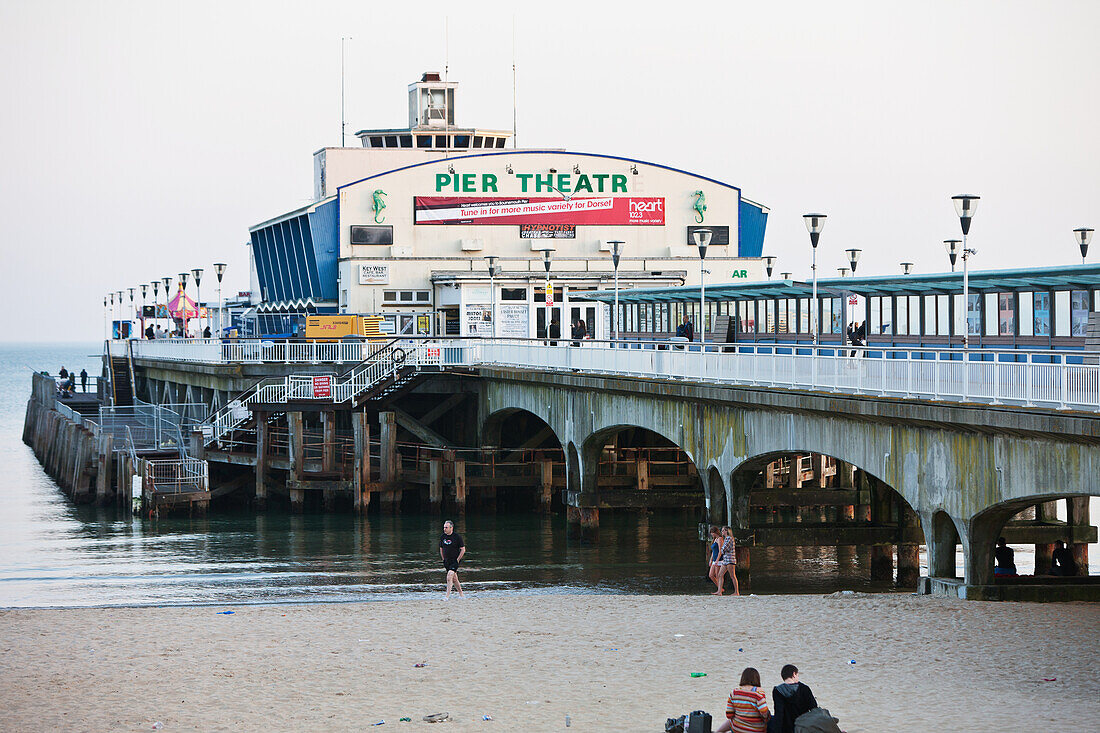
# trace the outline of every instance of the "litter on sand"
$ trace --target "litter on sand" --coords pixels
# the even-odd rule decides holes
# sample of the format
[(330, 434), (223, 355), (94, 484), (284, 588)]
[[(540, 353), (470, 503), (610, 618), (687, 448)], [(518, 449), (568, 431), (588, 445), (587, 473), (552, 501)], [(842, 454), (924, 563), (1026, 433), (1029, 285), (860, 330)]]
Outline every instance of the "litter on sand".
[(416, 668), (423, 668), (427, 666), (426, 663), (417, 663), (413, 665)]
[(370, 725), (373, 726), (371, 727), (378, 726), (385, 724), (385, 720), (384, 719)]
[(693, 678), (698, 678), (707, 676), (707, 673), (699, 672), (693, 672), (689, 674)]
[(232, 615), (236, 612), (232, 611), (223, 611), (221, 612), (217, 612), (216, 616), (217, 615)]
[(1046, 682), (1050, 682), (1057, 681), (1057, 680), (1056, 676), (1055, 678), (1042, 678), (1042, 681)]
[(412, 721), (411, 717), (401, 717), (400, 719), (399, 717), (399, 722), (410, 722)]
[(483, 715), (482, 720), (485, 721), (492, 721), (493, 719), (491, 715), (485, 714), (487, 715)]
[(424, 716), (423, 720), (430, 723), (434, 723), (441, 722), (445, 721), (449, 719), (449, 713), (445, 712), (441, 713), (437, 713)]

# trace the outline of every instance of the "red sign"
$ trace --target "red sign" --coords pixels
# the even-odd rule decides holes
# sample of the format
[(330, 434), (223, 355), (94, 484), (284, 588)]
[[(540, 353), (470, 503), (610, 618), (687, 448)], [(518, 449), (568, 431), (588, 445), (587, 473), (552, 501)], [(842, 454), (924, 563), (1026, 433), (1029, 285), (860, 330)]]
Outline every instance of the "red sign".
[(315, 376), (312, 378), (313, 394), (313, 398), (332, 398), (332, 393), (331, 389), (332, 383), (332, 376)]
[(664, 197), (589, 197), (568, 199), (543, 197), (496, 199), (480, 197), (429, 197), (414, 197), (414, 224), (479, 224), (484, 225), (551, 224), (611, 226), (632, 225), (665, 225)]
[(553, 294), (552, 291), (547, 293), (545, 300), (545, 305), (548, 307), (552, 307), (554, 304)]

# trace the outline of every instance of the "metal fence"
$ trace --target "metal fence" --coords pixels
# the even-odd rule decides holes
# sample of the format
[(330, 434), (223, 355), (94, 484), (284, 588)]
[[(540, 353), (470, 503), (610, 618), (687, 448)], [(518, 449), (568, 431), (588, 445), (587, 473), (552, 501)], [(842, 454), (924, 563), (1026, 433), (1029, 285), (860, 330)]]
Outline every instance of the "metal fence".
[(154, 405), (141, 402), (131, 406), (99, 406), (99, 423), (101, 432), (112, 436), (117, 446), (129, 440), (136, 451), (153, 451), (176, 450), (182, 455), (187, 451), (184, 436), (201, 424), (197, 415), (205, 415), (205, 406), (197, 404)]
[(208, 491), (208, 465), (205, 460), (190, 458), (163, 460), (148, 460), (144, 462), (143, 484), (147, 492), (158, 494), (173, 494), (203, 492)]

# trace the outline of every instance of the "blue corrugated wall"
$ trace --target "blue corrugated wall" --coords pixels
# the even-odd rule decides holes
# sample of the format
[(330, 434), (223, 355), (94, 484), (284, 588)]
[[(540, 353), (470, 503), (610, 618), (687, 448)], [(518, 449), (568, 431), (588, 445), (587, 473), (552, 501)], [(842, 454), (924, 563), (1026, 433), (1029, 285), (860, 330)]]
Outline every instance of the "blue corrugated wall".
[(271, 303), (311, 299), (316, 302), (337, 300), (337, 269), (338, 241), (336, 204), (335, 200), (319, 206), (314, 210), (253, 231), (251, 237), (263, 301)]
[(738, 257), (758, 257), (762, 255), (764, 237), (768, 215), (766, 211), (751, 203), (741, 199), (739, 209), (739, 219), (740, 225), (738, 251)]
[(339, 248), (337, 199), (334, 199), (316, 207), (308, 216), (312, 238), (321, 299), (336, 301), (338, 296), (337, 283), (337, 268)]

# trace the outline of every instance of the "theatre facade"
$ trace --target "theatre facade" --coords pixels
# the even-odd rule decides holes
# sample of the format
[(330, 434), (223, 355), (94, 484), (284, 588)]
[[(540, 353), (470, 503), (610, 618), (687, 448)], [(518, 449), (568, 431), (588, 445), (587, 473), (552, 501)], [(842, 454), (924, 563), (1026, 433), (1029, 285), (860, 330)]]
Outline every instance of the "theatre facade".
[(616, 156), (555, 150), (497, 148), (509, 134), (497, 132), (488, 149), (473, 144), (484, 139), (453, 125), (454, 85), (427, 74), (410, 88), (409, 129), (359, 132), (364, 148), (326, 148), (314, 155), (316, 203), (251, 227), (251, 245), (261, 333), (290, 333), (306, 314), (347, 313), (382, 316), (384, 333), (464, 336), (545, 337), (559, 330), (564, 336), (579, 318), (594, 338), (611, 337), (611, 307), (589, 295), (614, 287), (613, 242), (622, 242), (618, 286), (625, 289), (699, 284), (700, 258), (691, 233), (697, 228), (710, 229), (712, 237), (705, 261), (707, 282), (743, 282), (763, 279), (762, 249), (768, 209), (743, 197), (738, 186), (665, 165)]

